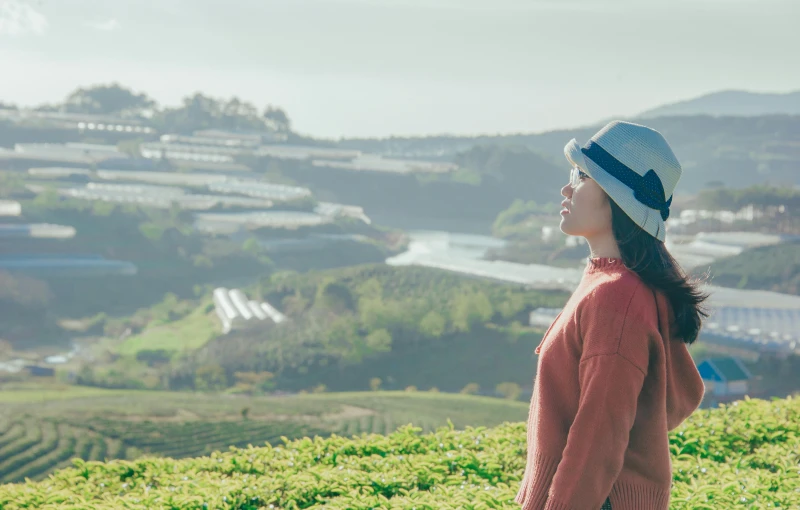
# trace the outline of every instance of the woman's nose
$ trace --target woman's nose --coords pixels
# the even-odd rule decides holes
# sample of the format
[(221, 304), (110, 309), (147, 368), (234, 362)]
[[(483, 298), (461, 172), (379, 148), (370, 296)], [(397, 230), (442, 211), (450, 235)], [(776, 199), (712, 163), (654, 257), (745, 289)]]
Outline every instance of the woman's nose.
[(570, 198), (573, 190), (571, 184), (568, 184), (561, 188), (561, 195), (567, 198)]

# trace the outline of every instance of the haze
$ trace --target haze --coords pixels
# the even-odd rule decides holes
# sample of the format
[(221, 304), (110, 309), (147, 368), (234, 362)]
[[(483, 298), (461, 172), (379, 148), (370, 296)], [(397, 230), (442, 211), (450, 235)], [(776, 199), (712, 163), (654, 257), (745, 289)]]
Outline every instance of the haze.
[(532, 132), (582, 125), (617, 115), (631, 115), (658, 105), (724, 89), (783, 92), (799, 88), (800, 66), (793, 65), (800, 43), (798, 2), (789, 0), (595, 1), (571, 0), (238, 0), (230, 2), (203, 0), (52, 0), (34, 1), (0, 0), (0, 101), (29, 106), (58, 101), (76, 87), (115, 81), (148, 94), (163, 104), (177, 104), (183, 96), (198, 91), (220, 97), (237, 96), (263, 106), (269, 103), (286, 108), (297, 131), (317, 137), (335, 137)]

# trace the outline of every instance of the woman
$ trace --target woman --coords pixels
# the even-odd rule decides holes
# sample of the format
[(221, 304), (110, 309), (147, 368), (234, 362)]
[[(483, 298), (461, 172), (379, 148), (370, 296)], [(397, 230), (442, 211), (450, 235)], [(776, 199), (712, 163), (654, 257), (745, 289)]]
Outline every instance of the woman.
[(613, 121), (598, 132), (581, 148), (574, 138), (565, 146), (565, 155), (573, 167), (569, 184), (562, 189), (561, 231), (586, 238), (591, 254), (580, 283), (535, 350), (539, 357), (528, 423), (528, 449), (526, 469), (516, 500), (524, 510), (668, 510), (672, 477), (668, 434), (700, 406), (704, 393), (704, 385), (686, 346), (695, 340), (706, 312), (699, 307), (707, 297), (682, 272), (663, 244), (672, 195), (681, 174), (681, 167), (663, 136), (655, 130), (633, 123)]

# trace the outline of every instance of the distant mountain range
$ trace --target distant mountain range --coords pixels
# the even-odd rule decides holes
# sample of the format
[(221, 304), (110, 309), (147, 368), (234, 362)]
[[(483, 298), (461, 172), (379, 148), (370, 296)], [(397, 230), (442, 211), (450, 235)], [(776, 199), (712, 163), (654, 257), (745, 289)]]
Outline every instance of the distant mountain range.
[(786, 93), (761, 93), (733, 90), (727, 90), (704, 95), (696, 98), (664, 105), (643, 112), (635, 117), (640, 118), (650, 118), (664, 116), (704, 115), (721, 116), (754, 116), (774, 114), (800, 115), (800, 90)]

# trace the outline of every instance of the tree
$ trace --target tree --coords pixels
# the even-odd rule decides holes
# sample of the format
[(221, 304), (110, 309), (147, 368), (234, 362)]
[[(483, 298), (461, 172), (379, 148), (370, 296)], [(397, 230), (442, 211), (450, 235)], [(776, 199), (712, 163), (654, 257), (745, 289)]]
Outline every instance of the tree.
[(242, 246), (242, 250), (246, 253), (253, 255), (258, 255), (261, 251), (261, 246), (258, 241), (255, 237), (250, 237), (243, 242)]
[(193, 96), (184, 98), (182, 106), (175, 108), (168, 108), (158, 113), (154, 120), (161, 130), (188, 134), (198, 130), (208, 129), (237, 130), (250, 130), (261, 131), (268, 129), (265, 119), (258, 115), (258, 111), (254, 105), (234, 97), (227, 101), (216, 99), (196, 92)]
[(315, 303), (323, 306), (337, 313), (343, 313), (347, 311), (353, 311), (355, 308), (355, 300), (349, 288), (343, 284), (329, 279), (324, 281), (318, 286)]
[(379, 378), (372, 378), (370, 381), (370, 387), (371, 391), (379, 391), (382, 383), (382, 380)]
[(46, 282), (29, 277), (25, 275), (15, 275), (4, 271), (0, 271), (0, 309), (7, 307), (12, 303), (23, 307), (45, 309), (53, 297), (52, 291)]
[(156, 102), (144, 94), (137, 94), (115, 83), (108, 85), (99, 85), (91, 87), (77, 89), (68, 96), (61, 108), (64, 111), (71, 113), (118, 115), (125, 117), (138, 117), (147, 116), (156, 106)]
[(265, 121), (266, 126), (276, 131), (283, 133), (289, 133), (291, 130), (291, 122), (284, 110), (270, 105), (264, 110), (263, 115), (262, 115)]
[(392, 341), (392, 335), (385, 329), (379, 329), (369, 333), (366, 338), (366, 344), (370, 353), (388, 352), (391, 351)]
[(497, 385), (495, 390), (505, 398), (511, 400), (517, 400), (521, 393), (521, 389), (519, 385), (515, 383), (511, 382), (504, 382)]
[(238, 371), (234, 373), (237, 388), (243, 391), (250, 392), (259, 392), (268, 390), (274, 388), (274, 382), (271, 380), (274, 378), (274, 374), (268, 371), (254, 372)]
[(145, 349), (137, 352), (136, 357), (137, 361), (145, 363), (149, 366), (155, 366), (155, 365), (168, 363), (171, 359), (173, 352), (165, 349)]
[(483, 322), (490, 320), (493, 315), (493, 311), (491, 303), (486, 295), (480, 291), (475, 291), (467, 293), (460, 293), (455, 296), (451, 312), (452, 323), (456, 330), (464, 332), (470, 332), (472, 327)]
[(4, 357), (9, 356), (13, 353), (13, 347), (9, 341), (0, 338), (0, 357)]
[(224, 370), (219, 364), (213, 363), (215, 364), (208, 364), (198, 367), (195, 373), (195, 389), (198, 391), (213, 391), (220, 390), (226, 387), (227, 383), (227, 378)]
[(473, 394), (477, 393), (479, 389), (479, 385), (476, 383), (469, 383), (459, 392), (462, 394)]
[(447, 323), (446, 319), (441, 314), (434, 310), (429, 311), (419, 323), (419, 329), (422, 334), (431, 338), (437, 338), (443, 335), (446, 329)]

